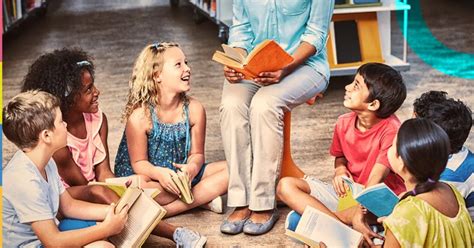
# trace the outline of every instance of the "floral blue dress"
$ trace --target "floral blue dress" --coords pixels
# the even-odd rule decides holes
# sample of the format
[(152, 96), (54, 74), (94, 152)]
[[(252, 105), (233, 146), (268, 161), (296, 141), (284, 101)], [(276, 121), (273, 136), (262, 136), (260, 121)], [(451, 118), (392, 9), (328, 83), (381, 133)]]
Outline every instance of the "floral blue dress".
[[(156, 115), (155, 108), (150, 106), (153, 127), (150, 131), (147, 142), (148, 146), (148, 158), (149, 162), (156, 166), (165, 167), (175, 171), (178, 169), (172, 165), (175, 163), (186, 163), (191, 144), (191, 140), (189, 118), (189, 109), (187, 103), (183, 107), (184, 116), (185, 116), (184, 120), (176, 123), (161, 123)], [(124, 132), (118, 150), (115, 161), (115, 175), (118, 177), (123, 177), (135, 174), (131, 165), (125, 130)], [(192, 182), (192, 186), (196, 185), (201, 179), (207, 164), (204, 164)]]

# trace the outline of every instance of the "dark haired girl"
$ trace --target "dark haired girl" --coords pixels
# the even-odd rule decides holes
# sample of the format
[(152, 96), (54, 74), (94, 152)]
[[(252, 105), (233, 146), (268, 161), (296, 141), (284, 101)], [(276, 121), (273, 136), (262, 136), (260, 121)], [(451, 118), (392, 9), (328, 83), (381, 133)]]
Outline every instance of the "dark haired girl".
[(449, 138), (442, 128), (427, 119), (411, 119), (402, 124), (392, 146), (388, 152), (388, 157), (394, 171), (403, 178), (408, 191), (402, 196), (391, 215), (384, 219), (383, 223), (386, 230), (384, 247), (473, 247), (474, 243), (473, 225), (462, 197), (455, 187), (439, 181), (440, 175), (445, 168), (448, 159), (450, 148)]

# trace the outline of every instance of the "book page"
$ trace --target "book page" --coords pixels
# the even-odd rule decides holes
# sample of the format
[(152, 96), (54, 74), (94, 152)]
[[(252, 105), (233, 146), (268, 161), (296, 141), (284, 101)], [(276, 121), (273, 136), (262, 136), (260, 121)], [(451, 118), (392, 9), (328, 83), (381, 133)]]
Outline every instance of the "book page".
[(362, 191), (356, 198), (357, 201), (378, 217), (387, 216), (392, 212), (395, 206), (399, 200), (398, 196), (389, 188), (383, 183), (379, 183), (381, 184), (374, 185)]
[(131, 208), (142, 192), (142, 190), (137, 188), (128, 188), (118, 202), (115, 208), (115, 212), (117, 213), (119, 212), (127, 205)]
[(357, 247), (362, 239), (362, 234), (352, 229), (336, 219), (317, 210), (307, 205), (295, 232), (317, 242), (324, 242), (327, 247)]
[(101, 182), (91, 181), (93, 182), (89, 182), (88, 185), (99, 185), (104, 186), (109, 188), (113, 191), (119, 196), (121, 197), (125, 192), (127, 188), (126, 187), (124, 184), (118, 183)]
[(191, 204), (194, 200), (191, 190), (191, 186), (190, 184), (189, 177), (186, 173), (179, 171), (176, 173), (172, 174), (172, 179), (173, 181), (179, 189), (181, 193), (181, 200), (187, 204)]
[(345, 176), (341, 176), (341, 177), (344, 181), (350, 188), (353, 196), (356, 197), (364, 190), (364, 185), (356, 183), (351, 179), (350, 178)]
[(140, 181), (140, 177), (136, 175), (131, 175), (133, 176), (123, 177), (109, 178), (105, 179), (106, 184), (107, 183), (120, 184), (125, 186), (129, 181), (130, 183), (129, 187), (136, 187), (141, 188)]
[(238, 62), (241, 63), (244, 61), (245, 57), (236, 49), (225, 44), (222, 44), (223, 49), (225, 54), (230, 58), (233, 59)]
[(152, 199), (143, 194), (141, 194), (133, 205), (129, 212), (127, 223), (126, 223), (124, 228), (120, 234), (114, 236), (109, 239), (112, 243), (118, 247), (135, 247), (139, 244), (141, 240), (148, 237), (142, 237), (146, 233), (149, 228), (151, 224), (155, 222), (156, 218), (162, 218), (166, 212), (161, 206), (160, 206)]

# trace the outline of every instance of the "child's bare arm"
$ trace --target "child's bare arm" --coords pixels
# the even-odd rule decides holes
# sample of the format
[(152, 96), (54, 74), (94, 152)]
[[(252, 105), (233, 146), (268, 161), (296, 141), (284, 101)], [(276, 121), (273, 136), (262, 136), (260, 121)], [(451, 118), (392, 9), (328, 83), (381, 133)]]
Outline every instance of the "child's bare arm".
[(344, 182), (341, 176), (346, 176), (350, 178), (352, 178), (352, 176), (347, 168), (347, 159), (343, 156), (341, 157), (336, 157), (334, 162), (335, 168), (335, 172), (332, 183), (335, 190), (338, 195), (341, 196), (345, 195), (346, 191)]
[(69, 193), (68, 191), (64, 191), (60, 196), (60, 201), (59, 210), (65, 217), (78, 219), (93, 220), (104, 220), (108, 211), (109, 206), (102, 204), (97, 204), (79, 200), (74, 199)]
[(95, 241), (103, 239), (109, 236), (109, 232), (105, 230), (104, 226), (98, 225), (92, 227), (76, 230), (61, 232), (58, 229), (58, 228), (52, 219), (48, 220), (45, 220), (33, 222), (31, 225), (33, 230), (41, 242), (45, 247), (81, 247)]
[(204, 153), (205, 140), (206, 132), (206, 113), (204, 108), (196, 99), (191, 99), (189, 106), (189, 114), (191, 130), (191, 147), (188, 156), (187, 164), (183, 166), (190, 175), (191, 180), (197, 175), (203, 164), (205, 160)]
[(33, 222), (31, 225), (33, 230), (45, 247), (81, 247), (95, 241), (97, 241), (119, 233), (123, 228), (127, 220), (127, 215), (128, 207), (123, 208), (121, 212), (116, 214), (113, 210), (113, 205), (111, 205), (104, 221), (94, 226), (86, 228), (75, 230), (60, 232), (52, 219)]
[(72, 157), (71, 153), (67, 147), (65, 147), (60, 149), (53, 154), (53, 158), (57, 165), (59, 173), (61, 177), (67, 184), (71, 186), (85, 185), (89, 182), (84, 176), (81, 171), (81, 170), (74, 161)]
[(109, 153), (107, 140), (108, 134), (108, 122), (105, 114), (103, 114), (103, 118), (102, 125), (99, 131), (100, 137), (106, 153), (106, 157), (105, 158), (102, 162), (95, 166), (96, 180), (99, 181), (105, 181), (106, 178), (112, 178), (116, 176), (112, 173), (110, 166), (109, 157)]
[(153, 165), (148, 159), (148, 132), (153, 127), (150, 119), (146, 114), (143, 108), (139, 108), (134, 110), (127, 121), (125, 129), (127, 139), (127, 143), (131, 164), (133, 169), (136, 174), (147, 176), (153, 180), (160, 182), (164, 189), (179, 196), (180, 192), (176, 185), (172, 182), (171, 176), (172, 170)]
[(372, 169), (369, 176), (366, 187), (367, 187), (383, 182), (388, 174), (389, 174), (390, 170), (388, 167), (383, 165), (384, 164), (376, 163)]

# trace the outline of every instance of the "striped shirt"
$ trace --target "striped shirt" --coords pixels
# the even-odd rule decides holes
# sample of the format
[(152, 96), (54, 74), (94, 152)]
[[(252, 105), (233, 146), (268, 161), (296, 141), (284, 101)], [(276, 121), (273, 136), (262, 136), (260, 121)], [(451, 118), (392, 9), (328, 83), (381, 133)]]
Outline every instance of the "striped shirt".
[(462, 195), (465, 200), (466, 204), (472, 220), (474, 221), (474, 195), (473, 191), (474, 187), (474, 155), (468, 148), (464, 147), (458, 153), (450, 155), (445, 171), (441, 174), (440, 179), (443, 181), (448, 182), (454, 185)]

